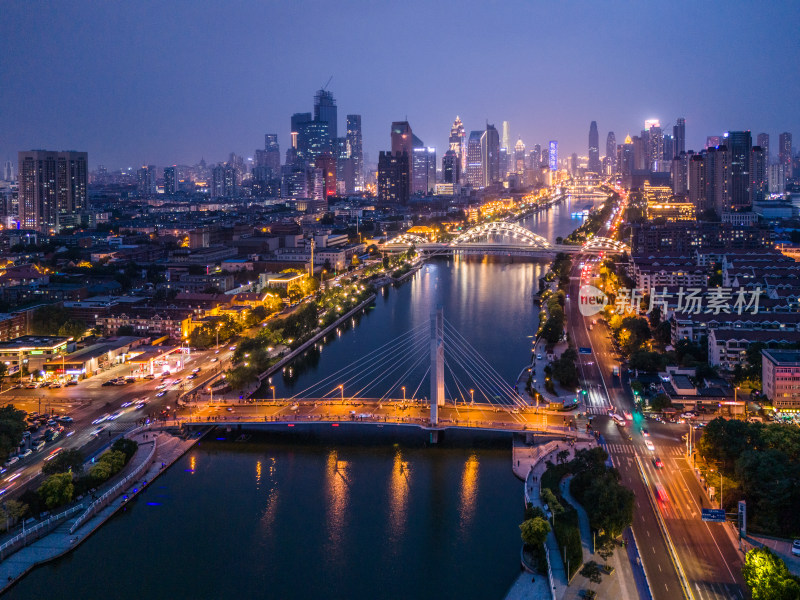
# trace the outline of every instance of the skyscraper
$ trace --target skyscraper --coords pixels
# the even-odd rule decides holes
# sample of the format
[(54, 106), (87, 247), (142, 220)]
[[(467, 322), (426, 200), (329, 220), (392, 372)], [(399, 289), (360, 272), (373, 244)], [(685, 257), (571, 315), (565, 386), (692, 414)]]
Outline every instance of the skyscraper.
[(176, 166), (172, 166), (164, 168), (164, 193), (170, 195), (174, 195), (177, 191), (177, 173)]
[(705, 205), (707, 209), (713, 208), (720, 217), (723, 212), (727, 212), (731, 209), (730, 190), (730, 154), (725, 144), (707, 149), (705, 159)]
[(448, 149), (442, 160), (442, 178), (445, 183), (455, 184), (459, 183), (461, 176), (461, 161), (459, 156), (454, 150)]
[(157, 190), (156, 185), (156, 169), (154, 165), (146, 165), (137, 170), (137, 190), (141, 197), (155, 196)]
[(678, 118), (675, 125), (673, 127), (674, 149), (674, 156), (678, 156), (685, 151), (685, 118)]
[(423, 146), (419, 147), (415, 147), (413, 151), (412, 168), (412, 193), (424, 195), (433, 191), (436, 183), (436, 153), (435, 148)]
[(696, 212), (699, 215), (708, 208), (705, 195), (707, 187), (705, 181), (705, 177), (706, 171), (704, 161), (705, 158), (703, 154), (694, 154), (689, 161), (688, 170), (688, 187), (689, 201), (695, 206)]
[(592, 121), (590, 125), (588, 144), (588, 160), (587, 169), (589, 172), (598, 174), (602, 172), (599, 156), (599, 138), (598, 129), (596, 121)]
[(410, 125), (406, 120), (399, 122), (393, 122), (391, 126), (391, 150), (393, 154), (405, 152), (411, 157), (413, 150), (413, 134)]
[(20, 226), (25, 229), (31, 229), (46, 233), (56, 233), (61, 230), (63, 221), (86, 207), (88, 178), (88, 154), (84, 152), (35, 150), (18, 152), (19, 186), (19, 208)]
[(618, 172), (617, 167), (617, 147), (615, 134), (612, 130), (608, 132), (606, 144), (606, 161), (608, 169), (608, 174), (613, 174)]
[(12, 163), (10, 159), (5, 162), (3, 174), (3, 180), (10, 182), (14, 181), (14, 171)]
[(378, 168), (378, 194), (379, 202), (387, 204), (396, 204), (407, 205), (410, 193), (410, 158), (408, 152), (387, 152), (381, 151), (379, 155)]
[(767, 167), (770, 163), (769, 138), (769, 134), (765, 133), (759, 133), (757, 137), (757, 144), (762, 150), (764, 154)]
[(666, 170), (664, 167), (664, 147), (663, 132), (658, 121), (654, 120), (649, 122), (650, 126), (648, 130), (649, 149), (648, 156), (648, 170), (655, 172), (661, 172)]
[(483, 131), (477, 130), (470, 133), (467, 146), (467, 152), (466, 183), (476, 188), (483, 187), (483, 177), (482, 156), (481, 152)]
[(326, 199), (331, 196), (335, 196), (337, 192), (337, 160), (335, 156), (329, 152), (321, 153), (316, 159), (315, 164), (316, 168), (321, 170), (323, 189), (323, 197)]
[(330, 138), (329, 143), (330, 148), (334, 147), (336, 138), (338, 137), (338, 118), (337, 107), (332, 92), (321, 89), (316, 92), (314, 102), (314, 121), (327, 123)]
[(352, 114), (347, 116), (347, 142), (353, 164), (355, 187), (358, 191), (364, 189), (364, 176), (363, 153), (362, 138), (361, 115)]
[(277, 134), (265, 134), (265, 145), (264, 166), (268, 167), (273, 173), (272, 177), (277, 177), (280, 171), (281, 161), (280, 156), (280, 152)]
[(766, 154), (761, 146), (753, 146), (750, 155), (750, 163), (749, 167), (750, 175), (750, 199), (751, 205), (755, 202), (763, 202), (767, 194), (767, 163)]
[(300, 143), (300, 130), (302, 125), (313, 120), (311, 113), (296, 113), (291, 116), (290, 137), (291, 135), (291, 146), (298, 150), (298, 154), (301, 154), (299, 149)]
[(523, 174), (525, 169), (525, 145), (520, 137), (516, 143), (514, 150), (514, 165), (513, 170), (519, 174)]
[(788, 132), (784, 132), (779, 135), (778, 158), (779, 162), (784, 166), (784, 178), (789, 179), (793, 176), (792, 161), (792, 134)]
[(750, 131), (732, 131), (725, 134), (730, 160), (730, 208), (735, 211), (745, 210), (751, 207), (751, 194), (750, 187), (751, 183), (750, 168), (752, 141)]
[(494, 125), (487, 124), (486, 129), (481, 138), (481, 157), (483, 176), (483, 186), (486, 187), (500, 180), (500, 158), (499, 154), (500, 146), (500, 142), (498, 133)]
[(510, 133), (510, 126), (508, 121), (502, 121), (502, 135), (501, 148), (505, 148), (510, 151), (511, 150)]
[(460, 162), (459, 176), (464, 176), (466, 172), (466, 162), (467, 158), (466, 139), (465, 129), (461, 121), (459, 116), (457, 116), (451, 128), (449, 140), (449, 149), (454, 151), (457, 155)]

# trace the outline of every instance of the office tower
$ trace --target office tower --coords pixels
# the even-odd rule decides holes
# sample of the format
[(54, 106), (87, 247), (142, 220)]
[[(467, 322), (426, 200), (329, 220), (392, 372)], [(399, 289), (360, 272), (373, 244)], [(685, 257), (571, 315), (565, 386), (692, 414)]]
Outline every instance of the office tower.
[(577, 153), (572, 153), (570, 160), (570, 174), (575, 177), (578, 173), (578, 169), (579, 165)]
[(629, 179), (635, 169), (635, 156), (633, 138), (628, 134), (618, 152), (618, 171), (625, 177)]
[(766, 166), (769, 166), (770, 162), (769, 141), (769, 134), (765, 133), (759, 133), (757, 137), (757, 144), (762, 150), (764, 154)]
[(784, 165), (780, 163), (774, 163), (768, 167), (768, 190), (770, 194), (785, 194), (785, 182)]
[(464, 176), (466, 172), (467, 154), (465, 129), (461, 121), (459, 116), (457, 116), (450, 130), (449, 143), (449, 149), (455, 152), (460, 162), (459, 172), (460, 176)]
[(3, 179), (8, 182), (14, 182), (14, 171), (12, 163), (9, 158), (5, 163), (3, 173)]
[(157, 190), (156, 185), (156, 169), (154, 165), (146, 165), (137, 170), (137, 190), (141, 197), (155, 196)]
[(511, 158), (510, 154), (505, 147), (500, 147), (499, 152), (499, 180), (505, 179), (508, 174), (510, 170)]
[(659, 121), (652, 121), (647, 132), (649, 144), (648, 155), (648, 164), (647, 169), (653, 172), (660, 172), (664, 170), (663, 166), (664, 146), (663, 134)]
[(277, 134), (265, 134), (265, 152), (263, 160), (263, 164), (272, 171), (274, 177), (278, 175), (280, 171), (280, 152)]
[(554, 140), (549, 141), (548, 158), (548, 164), (550, 171), (554, 171), (558, 170), (558, 142)]
[(412, 157), (412, 186), (411, 193), (424, 195), (432, 191), (435, 186), (436, 158), (436, 153), (434, 148), (425, 147), (424, 144), (420, 146), (415, 145)]
[(689, 166), (693, 153), (691, 151), (688, 153), (684, 152), (672, 159), (672, 174), (673, 194), (680, 196), (685, 196), (689, 188)]
[(675, 125), (673, 127), (674, 149), (674, 156), (678, 156), (685, 151), (685, 118), (678, 118)]
[(361, 115), (353, 114), (347, 116), (347, 141), (349, 148), (350, 156), (353, 162), (354, 180), (356, 190), (363, 190), (364, 186), (364, 164), (362, 138)]
[(297, 150), (300, 157), (306, 161), (313, 162), (316, 157), (326, 152), (331, 152), (333, 148), (330, 135), (328, 122), (312, 120), (298, 123)]
[(750, 154), (749, 168), (750, 176), (750, 202), (751, 206), (755, 202), (763, 202), (767, 195), (767, 165), (766, 154), (761, 146), (752, 146)]
[(481, 138), (481, 157), (483, 177), (483, 186), (485, 187), (500, 180), (500, 167), (499, 158), (500, 142), (498, 133), (494, 125), (487, 124), (486, 129)]
[(705, 159), (705, 204), (707, 209), (714, 209), (719, 217), (724, 212), (729, 212), (731, 207), (730, 190), (730, 154), (726, 145), (720, 145), (707, 149)]
[(697, 215), (699, 215), (708, 208), (706, 201), (706, 189), (705, 176), (706, 172), (705, 165), (705, 156), (702, 154), (693, 154), (689, 160), (688, 171), (688, 186), (689, 202), (695, 206)]
[[(252, 191), (254, 196), (261, 197), (281, 197), (281, 176), (283, 168), (277, 174), (273, 173), (272, 169), (264, 165), (256, 165), (252, 170)], [(292, 165), (287, 165), (288, 169)]]
[(705, 147), (706, 150), (720, 145), (721, 141), (721, 136), (707, 136), (707, 139)]
[(57, 233), (63, 228), (63, 223), (73, 218), (76, 213), (86, 207), (88, 178), (88, 156), (87, 152), (34, 150), (18, 152), (18, 177), (19, 181), (18, 208), (21, 228), (35, 230), (45, 233)]
[(455, 150), (449, 149), (445, 154), (442, 160), (442, 175), (444, 183), (456, 184), (460, 182), (461, 178), (461, 162), (460, 157)]
[(466, 183), (476, 188), (483, 187), (483, 173), (481, 149), (484, 132), (479, 130), (471, 132), (468, 140), (467, 149)]
[(407, 205), (410, 193), (410, 182), (409, 178), (410, 168), (409, 154), (405, 151), (401, 152), (387, 152), (381, 151), (379, 155), (378, 168), (378, 201), (385, 204), (396, 204)]
[(779, 162), (784, 166), (784, 175), (785, 179), (791, 179), (793, 175), (792, 162), (792, 135), (788, 132), (784, 132), (779, 135), (778, 158)]
[(730, 159), (730, 209), (735, 211), (748, 210), (751, 205), (751, 195), (750, 186), (751, 182), (750, 169), (752, 142), (750, 131), (732, 131), (725, 134), (726, 144)]
[(178, 186), (177, 178), (176, 165), (171, 167), (166, 167), (164, 171), (164, 192), (169, 195), (173, 195), (177, 192)]
[(511, 149), (510, 134), (510, 126), (508, 121), (502, 121), (502, 141), (500, 147), (509, 150)]
[(599, 156), (599, 138), (598, 129), (596, 121), (592, 121), (590, 124), (588, 143), (588, 158), (587, 169), (589, 172), (598, 174), (602, 172)]
[(321, 171), (323, 189), (322, 198), (326, 199), (331, 196), (335, 196), (337, 192), (337, 159), (329, 152), (324, 152), (315, 159), (315, 167)]
[(211, 197), (234, 197), (237, 193), (237, 172), (233, 165), (226, 163), (221, 163), (212, 169), (212, 174)]
[(308, 177), (306, 171), (306, 167), (301, 160), (291, 162), (287, 162), (282, 168), (281, 196), (293, 198), (305, 198), (309, 197), (308, 190)]
[(401, 122), (393, 122), (391, 126), (391, 152), (394, 154), (405, 152), (411, 157), (413, 150), (414, 137), (409, 122), (403, 121)]
[(514, 152), (514, 171), (519, 174), (523, 174), (525, 169), (525, 145), (520, 137), (515, 145)]
[(299, 140), (301, 125), (308, 122), (312, 121), (312, 113), (296, 113), (291, 116), (290, 134), (291, 138), (291, 146), (299, 151), (299, 146), (300, 140)]
[(321, 89), (316, 92), (314, 100), (314, 121), (328, 124), (329, 144), (329, 148), (333, 148), (338, 134), (338, 124), (337, 107), (332, 92)]
[(640, 171), (647, 169), (648, 162), (647, 153), (647, 149), (644, 138), (638, 136), (633, 136), (631, 139), (633, 154), (633, 170)]
[(543, 169), (550, 169), (550, 151), (548, 146), (543, 149), (541, 153), (541, 160), (540, 164), (538, 168)]
[(614, 131), (610, 131), (607, 136), (606, 147), (606, 154), (607, 170), (608, 174), (613, 174), (618, 172), (617, 165), (617, 147), (615, 135)]
[(318, 201), (322, 201), (326, 199), (325, 194), (325, 184), (323, 170), (316, 167), (310, 167), (307, 172), (309, 183), (308, 182), (309, 190), (309, 197), (314, 200)]
[(530, 154), (530, 168), (535, 169), (539, 169), (542, 165), (542, 150), (540, 144), (535, 144)]
[(669, 166), (672, 160), (676, 155), (674, 149), (674, 136), (667, 134), (663, 134), (663, 149), (662, 164), (663, 166), (661, 170), (663, 172), (669, 172)]

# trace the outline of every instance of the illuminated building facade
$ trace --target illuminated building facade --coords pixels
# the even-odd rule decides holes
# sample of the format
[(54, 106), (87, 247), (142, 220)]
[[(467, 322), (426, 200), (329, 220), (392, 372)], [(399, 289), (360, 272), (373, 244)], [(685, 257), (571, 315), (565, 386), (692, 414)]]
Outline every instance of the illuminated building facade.
[(20, 227), (45, 233), (56, 233), (61, 230), (60, 218), (70, 217), (86, 207), (88, 178), (88, 154), (84, 152), (35, 150), (18, 152), (19, 209)]

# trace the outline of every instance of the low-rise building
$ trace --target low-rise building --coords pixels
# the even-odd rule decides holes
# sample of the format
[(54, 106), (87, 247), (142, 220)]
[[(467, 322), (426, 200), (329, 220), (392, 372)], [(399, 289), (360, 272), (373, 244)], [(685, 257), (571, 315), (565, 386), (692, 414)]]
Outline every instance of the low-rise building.
[(764, 349), (762, 353), (762, 387), (764, 395), (770, 400), (776, 410), (792, 412), (800, 411), (800, 350), (784, 350)]
[(760, 331), (728, 329), (711, 329), (708, 334), (708, 361), (711, 366), (718, 367), (732, 372), (737, 366), (744, 366), (746, 362), (746, 354), (751, 345), (755, 343), (761, 343), (774, 345), (785, 343), (800, 342), (800, 331), (764, 330)]
[(24, 368), (31, 372), (42, 369), (45, 363), (54, 357), (67, 353), (71, 338), (59, 336), (48, 336), (24, 335), (8, 341), (0, 342), (0, 359), (6, 366), (8, 374), (13, 374)]

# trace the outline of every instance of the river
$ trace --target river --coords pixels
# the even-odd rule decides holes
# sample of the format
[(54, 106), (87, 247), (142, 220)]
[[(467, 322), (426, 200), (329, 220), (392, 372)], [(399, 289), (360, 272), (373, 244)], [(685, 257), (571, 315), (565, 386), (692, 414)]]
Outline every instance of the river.
[[(25, 599), (64, 597), (88, 599), (193, 598), (501, 598), (519, 571), (520, 484), (512, 475), (508, 443), (447, 445), (437, 448), (424, 447), (414, 438), (372, 436), (354, 441), (331, 437), (312, 441), (254, 437), (242, 444), (212, 437), (202, 442), (72, 554), (39, 568), (6, 593), (5, 597)], [(528, 357), (531, 338), (537, 326), (537, 312), (531, 300), (546, 266), (538, 263), (448, 259), (429, 262), (406, 283), (379, 296), (374, 307), (359, 317), (358, 327), (342, 329), (319, 350), (296, 362), (291, 371), (273, 378), (278, 397), (295, 394), (411, 328), (427, 323), (432, 308), (441, 304), (447, 319), (507, 381), (512, 382)], [(571, 217), (568, 202), (524, 219), (523, 225), (551, 240), (568, 234), (581, 222)], [(403, 382), (409, 389), (426, 386), (413, 375)]]

